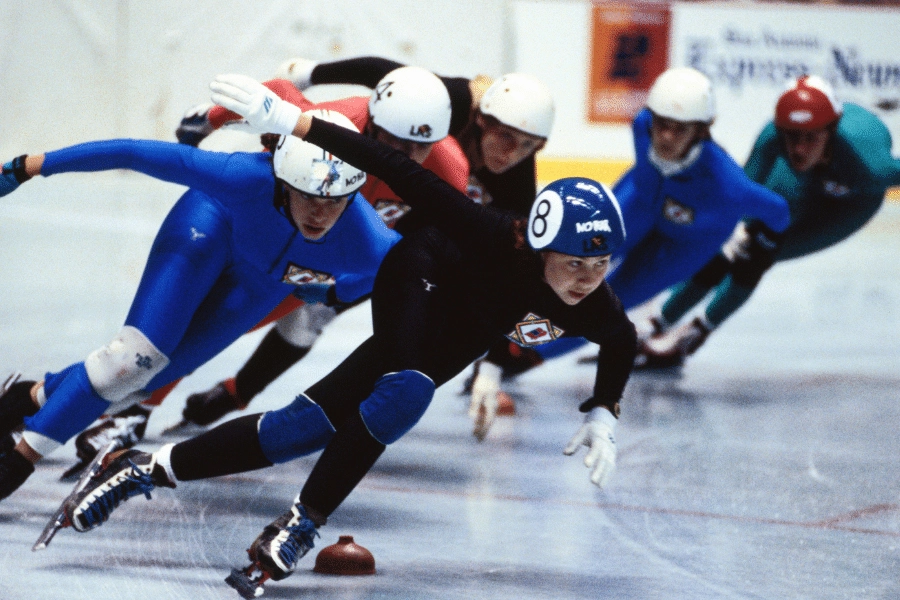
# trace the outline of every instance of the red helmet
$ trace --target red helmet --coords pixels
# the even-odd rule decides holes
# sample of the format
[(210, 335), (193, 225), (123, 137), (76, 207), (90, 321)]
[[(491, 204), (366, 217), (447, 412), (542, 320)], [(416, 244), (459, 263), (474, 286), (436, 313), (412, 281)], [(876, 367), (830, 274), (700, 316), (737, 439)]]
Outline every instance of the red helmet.
[(775, 113), (775, 125), (780, 128), (798, 130), (814, 130), (822, 128), (836, 121), (841, 117), (842, 107), (836, 100), (831, 86), (824, 80), (817, 76), (801, 76), (792, 88), (782, 94), (777, 103)]

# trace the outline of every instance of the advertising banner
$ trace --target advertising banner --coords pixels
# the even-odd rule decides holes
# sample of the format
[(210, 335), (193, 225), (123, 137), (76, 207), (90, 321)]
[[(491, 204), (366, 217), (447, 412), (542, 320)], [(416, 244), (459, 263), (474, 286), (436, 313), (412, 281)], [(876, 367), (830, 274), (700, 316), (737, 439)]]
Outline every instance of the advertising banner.
[[(672, 65), (697, 67), (714, 81), (719, 113), (713, 135), (739, 160), (745, 159), (757, 134), (772, 117), (775, 103), (790, 81), (803, 74), (818, 74), (833, 84), (839, 100), (859, 104), (875, 113), (888, 125), (893, 137), (895, 154), (900, 154), (900, 63), (896, 34), (900, 27), (900, 10), (778, 6), (724, 6), (678, 3), (673, 16)], [(717, 130), (727, 134), (716, 136)]]
[(645, 4), (630, 2), (597, 2), (592, 5), (591, 20), (590, 73), (588, 91), (588, 121), (596, 123), (630, 123), (645, 102), (650, 87), (657, 76), (667, 67), (669, 42), (670, 12), (667, 4)]

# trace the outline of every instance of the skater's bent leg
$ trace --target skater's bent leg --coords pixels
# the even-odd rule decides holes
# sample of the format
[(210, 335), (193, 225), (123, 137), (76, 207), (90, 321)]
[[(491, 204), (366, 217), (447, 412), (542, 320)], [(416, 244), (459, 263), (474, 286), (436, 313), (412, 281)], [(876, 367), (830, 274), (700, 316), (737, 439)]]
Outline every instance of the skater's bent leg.
[(236, 375), (235, 382), (238, 397), (245, 406), (268, 385), (306, 355), (321, 334), (325, 326), (333, 320), (337, 313), (333, 308), (322, 305), (304, 305), (281, 318), (267, 334), (255, 352)]
[(168, 364), (168, 358), (163, 354), (136, 328), (125, 326), (109, 344), (90, 354), (84, 363), (79, 363), (64, 371), (64, 377), (48, 375), (46, 388), (47, 402), (35, 415), (25, 420), (27, 430), (24, 438), (31, 448), (41, 455), (47, 454), (87, 427), (107, 410), (111, 403), (120, 402), (142, 388)]
[(254, 414), (241, 417), (228, 421), (198, 436), (174, 445), (171, 451), (171, 472), (179, 482), (208, 478), (254, 470), (272, 466), (273, 462), (266, 457), (260, 444), (258, 426), (261, 414)]
[(724, 255), (718, 254), (690, 279), (674, 287), (670, 296), (662, 307), (662, 316), (666, 323), (676, 323), (714, 288), (720, 284), (729, 271), (731, 264)]
[(349, 418), (336, 432), (316, 464), (301, 493), (300, 502), (310, 510), (310, 518), (322, 523), (345, 499), (374, 464), (387, 446), (400, 438), (416, 424), (429, 405), (435, 390), (434, 382), (424, 374), (414, 371), (387, 374), (379, 380), (373, 392), (360, 406), (359, 412)]

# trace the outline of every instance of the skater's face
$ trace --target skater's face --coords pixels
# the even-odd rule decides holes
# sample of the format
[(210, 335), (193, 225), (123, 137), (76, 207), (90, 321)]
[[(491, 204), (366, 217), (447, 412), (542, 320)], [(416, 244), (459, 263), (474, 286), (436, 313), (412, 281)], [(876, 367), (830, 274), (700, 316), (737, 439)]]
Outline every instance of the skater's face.
[(373, 137), (377, 140), (405, 154), (410, 158), (420, 164), (426, 160), (432, 149), (433, 143), (425, 143), (399, 138), (379, 127), (372, 125)]
[(303, 236), (309, 240), (319, 240), (332, 228), (345, 209), (348, 203), (349, 196), (332, 197), (326, 198), (311, 196), (293, 188), (287, 187), (289, 199), (289, 205), (291, 217)]
[(576, 305), (599, 287), (608, 271), (610, 264), (610, 256), (582, 257), (564, 254), (552, 251), (541, 252), (544, 262), (544, 280), (565, 304)]
[(708, 125), (697, 122), (689, 122), (679, 121), (654, 114), (651, 127), (651, 138), (654, 150), (659, 157), (668, 161), (678, 161), (684, 158), (693, 145), (702, 138)]
[(810, 131), (794, 130), (783, 130), (786, 149), (790, 165), (795, 171), (802, 172), (808, 171), (817, 165), (825, 162), (827, 145), (830, 133), (827, 127)]
[(480, 143), (480, 149), (485, 167), (491, 172), (497, 174), (505, 172), (529, 156), (534, 154), (544, 146), (546, 139), (526, 133), (503, 124), (493, 118), (478, 114), (475, 120), (482, 131)]

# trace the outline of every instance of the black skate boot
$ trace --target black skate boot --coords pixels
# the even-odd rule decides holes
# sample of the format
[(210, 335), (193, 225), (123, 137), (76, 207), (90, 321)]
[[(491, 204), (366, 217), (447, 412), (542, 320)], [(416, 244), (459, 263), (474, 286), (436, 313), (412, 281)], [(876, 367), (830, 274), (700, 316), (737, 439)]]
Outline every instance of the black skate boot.
[(151, 410), (138, 403), (113, 415), (104, 418), (96, 425), (84, 431), (76, 437), (75, 443), (77, 456), (80, 461), (61, 475), (61, 480), (65, 481), (77, 476), (94, 458), (100, 450), (109, 447), (110, 443), (115, 442), (115, 450), (131, 448), (143, 439)]
[(187, 398), (185, 407), (182, 414), (184, 420), (196, 425), (205, 426), (214, 422), (231, 412), (243, 409), (247, 406), (238, 396), (234, 377), (218, 383), (209, 390), (191, 395)]
[(220, 382), (207, 391), (189, 395), (182, 413), (182, 420), (178, 423), (165, 429), (163, 435), (170, 435), (191, 434), (202, 430), (202, 428), (216, 421), (229, 413), (246, 408), (247, 404), (240, 399), (237, 393), (235, 379), (230, 378)]
[(22, 485), (35, 470), (34, 465), (19, 452), (12, 450), (0, 456), (0, 500), (7, 498)]
[(35, 414), (40, 409), (31, 398), (31, 390), (36, 381), (19, 381), (21, 374), (16, 371), (6, 379), (0, 391), (0, 435), (5, 435), (22, 427), (24, 418)]
[(691, 355), (706, 341), (712, 330), (701, 318), (696, 317), (688, 323), (672, 331), (652, 337), (640, 345), (634, 364), (634, 370), (650, 370), (674, 368), (683, 366), (686, 357)]
[(263, 594), (262, 585), (269, 579), (280, 581), (292, 574), (299, 560), (314, 547), (314, 537), (318, 536), (317, 526), (307, 515), (306, 508), (301, 504), (298, 494), (291, 509), (268, 525), (256, 539), (248, 550), (252, 564), (243, 570), (233, 569), (225, 581), (237, 590), (243, 598), (255, 598)]
[(132, 449), (119, 451), (108, 455), (103, 461), (102, 467), (79, 492), (68, 499), (63, 507), (69, 523), (76, 531), (85, 532), (100, 526), (109, 518), (111, 514), (121, 503), (134, 496), (142, 494), (151, 499), (150, 492), (157, 487), (177, 487), (169, 479), (163, 467), (157, 464), (156, 456)]

